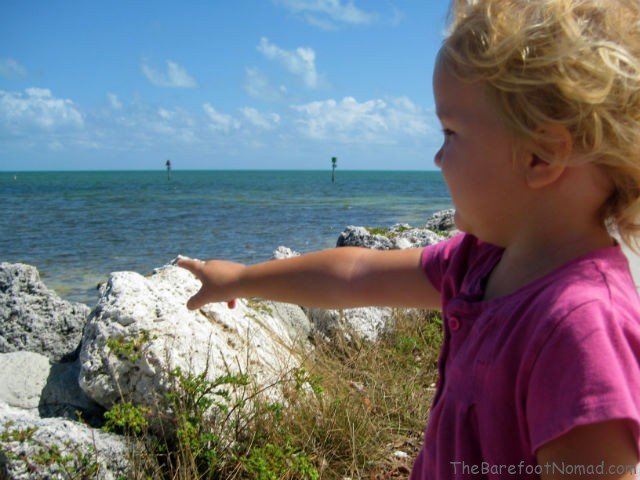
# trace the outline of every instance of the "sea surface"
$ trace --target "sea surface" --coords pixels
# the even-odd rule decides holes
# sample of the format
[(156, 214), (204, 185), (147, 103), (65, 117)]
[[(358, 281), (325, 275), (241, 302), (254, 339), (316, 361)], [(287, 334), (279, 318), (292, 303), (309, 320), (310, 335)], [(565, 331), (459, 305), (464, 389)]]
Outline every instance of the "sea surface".
[(337, 171), (335, 184), (331, 182), (331, 171), (172, 171), (170, 178), (164, 171), (93, 171), (89, 172), (0, 172), (0, 261), (28, 263), (37, 267), (44, 282), (65, 299), (93, 305), (97, 297), (96, 284), (106, 281), (111, 271), (130, 270), (145, 274), (170, 261), (179, 254), (197, 258), (222, 258), (248, 263), (268, 260), (279, 244), (304, 252), (335, 246), (336, 240), (346, 226), (390, 226), (399, 222), (421, 227), (431, 213), (451, 206), (448, 193), (439, 171)]

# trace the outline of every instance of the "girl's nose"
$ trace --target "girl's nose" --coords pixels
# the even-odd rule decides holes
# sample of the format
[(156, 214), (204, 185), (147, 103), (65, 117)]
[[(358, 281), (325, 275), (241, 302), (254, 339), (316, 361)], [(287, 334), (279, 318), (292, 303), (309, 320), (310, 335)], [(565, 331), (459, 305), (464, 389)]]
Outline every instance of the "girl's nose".
[(443, 148), (439, 149), (435, 155), (434, 160), (435, 165), (439, 168), (441, 168), (442, 160), (442, 149)]

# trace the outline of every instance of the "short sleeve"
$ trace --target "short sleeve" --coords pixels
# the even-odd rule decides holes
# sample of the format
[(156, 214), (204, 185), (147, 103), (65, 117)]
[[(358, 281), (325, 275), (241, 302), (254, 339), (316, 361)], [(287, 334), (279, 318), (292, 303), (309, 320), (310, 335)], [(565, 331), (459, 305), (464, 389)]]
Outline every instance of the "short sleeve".
[(459, 234), (449, 239), (438, 243), (424, 247), (421, 256), (421, 266), (427, 277), (440, 294), (443, 290), (443, 280), (452, 263), (452, 259), (460, 246), (468, 235), (464, 234)]
[(556, 323), (549, 332), (532, 365), (528, 381), (526, 399), (526, 420), (528, 425), (532, 455), (543, 445), (578, 426), (613, 420), (627, 420), (632, 430), (638, 451), (640, 451), (640, 322), (634, 318), (616, 318), (615, 309), (606, 301), (593, 300), (576, 307)]

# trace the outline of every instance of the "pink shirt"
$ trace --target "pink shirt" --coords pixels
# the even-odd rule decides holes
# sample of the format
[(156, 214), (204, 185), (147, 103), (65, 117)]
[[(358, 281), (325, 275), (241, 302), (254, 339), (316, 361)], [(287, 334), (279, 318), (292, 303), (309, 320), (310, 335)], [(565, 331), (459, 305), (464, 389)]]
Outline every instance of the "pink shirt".
[(470, 235), (460, 234), (452, 239), (425, 248), (422, 254), (422, 266), (428, 278), (442, 295), (444, 339), (439, 361), (439, 382), (426, 431), (424, 446), (414, 465), (411, 479), (486, 478), (538, 478), (542, 468), (555, 468), (536, 464), (536, 449), (577, 426), (613, 419), (626, 419), (640, 451), (640, 302), (626, 259), (619, 246), (604, 248), (575, 259), (508, 295), (482, 302), (484, 282), (501, 257), (503, 249), (482, 242)]

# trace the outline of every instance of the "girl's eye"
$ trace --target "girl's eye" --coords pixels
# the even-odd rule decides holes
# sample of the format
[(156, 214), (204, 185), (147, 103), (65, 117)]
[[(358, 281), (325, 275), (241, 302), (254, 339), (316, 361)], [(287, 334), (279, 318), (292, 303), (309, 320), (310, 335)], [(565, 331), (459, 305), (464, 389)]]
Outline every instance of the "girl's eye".
[(452, 130), (448, 129), (442, 129), (442, 132), (444, 136), (444, 144), (446, 145), (454, 134), (454, 133)]

